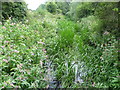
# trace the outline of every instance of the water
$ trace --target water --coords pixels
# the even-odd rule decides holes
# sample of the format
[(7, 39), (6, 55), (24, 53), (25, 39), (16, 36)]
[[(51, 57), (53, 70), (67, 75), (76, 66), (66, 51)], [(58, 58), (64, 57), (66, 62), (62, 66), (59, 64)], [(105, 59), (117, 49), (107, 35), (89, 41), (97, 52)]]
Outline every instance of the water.
[[(74, 73), (75, 77), (74, 75), (75, 80), (74, 78), (75, 82), (74, 80), (75, 83), (80, 83), (81, 84), (85, 82), (83, 81), (82, 76), (88, 75), (87, 74), (87, 70), (85, 68), (84, 62), (80, 62), (80, 61), (76, 63), (77, 62), (73, 61), (71, 63), (72, 67), (73, 65), (72, 70), (73, 68), (75, 75)], [(57, 80), (55, 76), (57, 76), (55, 74), (55, 70), (53, 69), (54, 67), (52, 64), (52, 62), (48, 62), (47, 65), (48, 66), (46, 78), (47, 76), (48, 80), (49, 81), (47, 81), (49, 85), (48, 89), (49, 88), (60, 88), (63, 86), (60, 85), (60, 81)], [(68, 62), (65, 62), (66, 70), (65, 72), (68, 76), (69, 71), (68, 73)]]
[(75, 83), (80, 83), (80, 84), (84, 83), (83, 78), (82, 80), (82, 76), (85, 76), (86, 75), (86, 71), (84, 66), (84, 62), (80, 62), (80, 61), (76, 63), (74, 60), (72, 63), (75, 75)]
[(53, 88), (58, 89), (56, 88), (60, 88), (60, 81), (57, 80), (55, 76), (54, 65), (53, 67), (52, 62), (47, 62), (46, 66), (47, 64), (47, 76), (46, 74), (47, 81), (49, 85), (48, 84), (48, 89)]

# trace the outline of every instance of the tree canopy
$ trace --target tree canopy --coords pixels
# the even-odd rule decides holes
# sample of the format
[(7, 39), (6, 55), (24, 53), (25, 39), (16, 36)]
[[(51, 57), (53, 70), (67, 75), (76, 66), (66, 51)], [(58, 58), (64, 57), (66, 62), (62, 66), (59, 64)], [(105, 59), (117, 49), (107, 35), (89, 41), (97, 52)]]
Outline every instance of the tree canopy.
[(26, 16), (27, 16), (27, 6), (25, 2), (14, 2), (10, 1), (12, 2), (2, 2), (2, 17), (3, 21), (8, 19), (9, 18), (14, 19), (18, 21), (24, 21)]

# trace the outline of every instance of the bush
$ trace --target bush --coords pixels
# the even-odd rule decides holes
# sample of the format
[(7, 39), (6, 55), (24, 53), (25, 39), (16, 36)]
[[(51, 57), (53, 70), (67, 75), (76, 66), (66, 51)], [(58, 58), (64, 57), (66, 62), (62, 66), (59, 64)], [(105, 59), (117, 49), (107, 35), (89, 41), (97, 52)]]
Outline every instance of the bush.
[(9, 88), (35, 88), (37, 87), (42, 88), (46, 86), (46, 81), (44, 80), (45, 72), (46, 74), (45, 68), (43, 65), (44, 62), (45, 64), (47, 57), (46, 52), (44, 48), (44, 43), (42, 39), (42, 37), (40, 33), (40, 29), (38, 30), (34, 30), (33, 31), (32, 26), (21, 24), (11, 23), (8, 21), (7, 21), (4, 26), (0, 26), (2, 28), (0, 31), (0, 37), (1, 41), (0, 46), (0, 67), (2, 67), (0, 70), (1, 77), (0, 82), (0, 87)]
[(53, 2), (49, 2), (48, 4), (47, 2), (46, 8), (48, 11), (48, 12), (52, 13), (56, 13), (57, 7), (55, 3)]
[(119, 81), (120, 83), (119, 76), (119, 71), (120, 67), (118, 57), (118, 42), (115, 37), (111, 32), (105, 30), (105, 32), (100, 34), (101, 29), (102, 25), (101, 19), (96, 16), (91, 15), (80, 19), (82, 20), (77, 22), (68, 21), (61, 15), (57, 16), (50, 13), (45, 13), (43, 20), (40, 15), (39, 17), (36, 12), (29, 12), (32, 18), (28, 22), (27, 24), (16, 23), (12, 23), (8, 20), (4, 26), (0, 26), (1, 30), (0, 31), (0, 67), (1, 65), (0, 72), (1, 77), (0, 80), (0, 88), (13, 88), (17, 87), (22, 88), (41, 88), (51, 87), (56, 88), (60, 83), (60, 87), (65, 88), (81, 88), (85, 87), (107, 88), (111, 87), (114, 88), (119, 87)]
[(76, 14), (78, 19), (85, 17), (91, 14), (90, 4), (88, 3), (83, 3), (85, 4), (81, 4), (77, 7), (76, 11), (77, 9)]
[(80, 33), (84, 41), (86, 40), (87, 43), (89, 43), (89, 41), (93, 43), (99, 44), (97, 43), (103, 42), (101, 40), (102, 36), (101, 38), (102, 34), (100, 32), (102, 27), (102, 23), (100, 19), (95, 16), (89, 16), (85, 18), (82, 18), (80, 24), (80, 29), (81, 27)]
[[(72, 47), (72, 44), (74, 40), (74, 34), (75, 36), (74, 31), (74, 23), (73, 23), (70, 21), (66, 21), (68, 20), (64, 21), (59, 21), (58, 24), (59, 22), (59, 27), (57, 28), (59, 28), (58, 32), (59, 38), (59, 44), (61, 48), (68, 47)], [(64, 46), (61, 46), (62, 45)]]
[(118, 15), (118, 10), (119, 6), (118, 8), (119, 5), (118, 4), (120, 3), (116, 2), (110, 2), (106, 3), (104, 2), (100, 2), (102, 3), (97, 3), (96, 7), (97, 7), (94, 14), (95, 16), (100, 17), (98, 18), (102, 21), (103, 27), (102, 25), (101, 33), (104, 33), (105, 30), (113, 34), (117, 37), (119, 37), (120, 33), (118, 31), (118, 22), (119, 24), (118, 20), (119, 14)]
[(27, 17), (27, 4), (26, 6), (25, 2), (2, 2), (2, 20), (4, 21), (10, 18), (14, 20), (15, 21), (20, 21), (24, 22), (26, 17)]

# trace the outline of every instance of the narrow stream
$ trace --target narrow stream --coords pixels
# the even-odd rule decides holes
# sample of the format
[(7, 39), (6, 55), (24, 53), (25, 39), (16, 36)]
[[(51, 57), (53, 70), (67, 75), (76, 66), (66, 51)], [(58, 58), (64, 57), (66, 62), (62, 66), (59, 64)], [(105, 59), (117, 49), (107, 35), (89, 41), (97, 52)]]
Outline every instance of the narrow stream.
[(52, 61), (50, 61), (46, 63), (47, 67), (47, 72), (46, 70), (47, 73), (46, 78), (49, 80), (47, 81), (49, 86), (48, 85), (48, 89), (51, 88), (60, 88), (59, 85), (60, 85), (58, 80), (57, 80), (55, 76), (55, 72), (53, 68), (55, 67), (52, 65)]
[(85, 82), (82, 80), (82, 76), (88, 75), (87, 74), (87, 73), (84, 66), (84, 62), (79, 62), (75, 63), (73, 60), (72, 65), (73, 63), (73, 68), (75, 71), (75, 83), (80, 83), (80, 84)]
[[(75, 75), (74, 79), (75, 78), (74, 80), (76, 80), (73, 82), (81, 84), (84, 83), (83, 79), (80, 77), (87, 75), (87, 70), (85, 68), (84, 62), (77, 62), (77, 63), (74, 61), (70, 64), (73, 65), (73, 68)], [(47, 73), (46, 77), (48, 78), (48, 81), (47, 81), (49, 85), (48, 88), (57, 88), (55, 89), (59, 88), (62, 88), (61, 84), (60, 86), (60, 81), (57, 80), (55, 76), (56, 76), (55, 73), (54, 68), (53, 70), (54, 65), (53, 67), (52, 62), (53, 61), (47, 63), (48, 70), (47, 68)], [(65, 71), (68, 75), (68, 62), (65, 63), (66, 69), (66, 71)]]

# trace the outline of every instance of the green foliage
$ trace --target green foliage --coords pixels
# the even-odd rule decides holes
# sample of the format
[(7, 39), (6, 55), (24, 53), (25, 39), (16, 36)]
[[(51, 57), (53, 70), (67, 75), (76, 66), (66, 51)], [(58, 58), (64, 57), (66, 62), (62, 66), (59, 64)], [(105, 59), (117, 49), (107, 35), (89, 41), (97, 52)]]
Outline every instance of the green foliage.
[(52, 13), (56, 13), (57, 7), (57, 6), (54, 2), (50, 2), (46, 4), (46, 8), (48, 11), (48, 12)]
[[(74, 24), (73, 23), (69, 21), (64, 21), (66, 20), (62, 21), (64, 20), (58, 22), (59, 26), (58, 28), (61, 30), (58, 30), (59, 38), (59, 45), (63, 44), (62, 45), (64, 46), (60, 48), (62, 48), (72, 46), (73, 41), (74, 37)], [(66, 45), (63, 45), (64, 44)]]
[(40, 9), (45, 10), (46, 9), (45, 4), (41, 4), (37, 9), (38, 11)]
[(56, 10), (58, 14), (61, 14), (62, 12), (62, 10), (58, 9)]
[(70, 2), (56, 2), (57, 8), (61, 10), (63, 15), (66, 15), (69, 10), (69, 6)]
[[(106, 44), (106, 46), (105, 46), (102, 44), (95, 49), (90, 49), (89, 46), (87, 50), (89, 50), (85, 52), (87, 53), (86, 59), (85, 61), (87, 66), (88, 66), (90, 71), (88, 72), (87, 79), (85, 80), (92, 82), (94, 82), (94, 87), (108, 87), (106, 88), (111, 87), (115, 87), (112, 85), (114, 85), (112, 81), (113, 81), (113, 77), (115, 77), (118, 81), (119, 72), (115, 65), (115, 62), (119, 61), (117, 60), (117, 56), (118, 57), (116, 52), (116, 48), (115, 46), (117, 45), (117, 41), (114, 39), (112, 39), (114, 44)], [(116, 83), (116, 87), (120, 87), (118, 85), (119, 81)]]
[(77, 19), (76, 13), (76, 10), (78, 6), (80, 3), (81, 2), (72, 2), (69, 6), (70, 10), (67, 12), (67, 16), (70, 20), (77, 21), (78, 17)]
[(46, 12), (47, 12), (45, 4), (41, 4), (37, 9), (35, 12), (36, 12), (36, 16), (42, 15), (40, 16), (45, 16)]
[(100, 32), (102, 27), (102, 23), (99, 18), (98, 18), (94, 16), (89, 16), (85, 18), (82, 18), (80, 24), (80, 29), (81, 27), (80, 33), (84, 41), (85, 41), (85, 38), (87, 40), (86, 43), (90, 43), (88, 42), (90, 41), (97, 44), (103, 41), (100, 40), (102, 39), (98, 39), (102, 37), (101, 36)]
[[(11, 23), (8, 21), (7, 21), (4, 26), (0, 26), (2, 28), (0, 31), (0, 40), (1, 38), (0, 47), (0, 68), (1, 66), (0, 72), (1, 76), (0, 83), (0, 87), (9, 88), (36, 88), (37, 87), (41, 88), (45, 87), (46, 83), (45, 79), (44, 81), (45, 71), (45, 67), (43, 66), (43, 62), (45, 63), (46, 58), (47, 60), (46, 53), (45, 51), (44, 53), (44, 45), (42, 37), (40, 33), (43, 30), (39, 29), (37, 30), (33, 28), (35, 26), (31, 26), (22, 24)], [(39, 27), (38, 25), (37, 27)]]
[(27, 5), (23, 2), (2, 2), (2, 19), (3, 21), (9, 19), (10, 18), (16, 21), (24, 21), (27, 15)]
[(103, 29), (102, 27), (101, 31), (103, 34), (104, 30), (106, 30), (110, 32), (116, 36), (117, 38), (119, 35), (120, 34), (116, 32), (118, 32), (118, 13), (117, 9), (118, 7), (118, 3), (113, 2), (115, 3), (109, 3), (111, 2), (107, 3), (102, 2), (100, 3), (99, 3), (95, 6), (97, 7), (95, 11), (94, 15), (100, 18), (103, 24)]
[(91, 3), (81, 3), (81, 5), (80, 3), (76, 9), (76, 16), (78, 17), (75, 17), (79, 19), (78, 20), (84, 17), (86, 17), (92, 14), (93, 14), (92, 6)]
[(102, 27), (100, 31), (101, 35), (102, 34), (106, 31), (110, 32), (116, 36), (117, 38), (119, 35), (120, 34), (116, 32), (118, 32), (118, 3), (114, 2), (107, 2), (109, 3), (103, 2), (84, 2), (80, 3), (72, 2), (70, 5), (70, 10), (71, 11), (67, 12), (67, 17), (74, 21), (81, 21), (81, 19), (86, 17), (90, 15), (90, 16), (93, 15), (99, 18), (102, 23)]
[(79, 21), (82, 19), (80, 18), (86, 17), (90, 15), (94, 14), (94, 8), (91, 2), (72, 2), (69, 6), (70, 9), (67, 13), (67, 18), (68, 16), (71, 20), (75, 21)]
[[(50, 39), (50, 43), (48, 41), (47, 46), (47, 50), (51, 57), (50, 58), (53, 62), (53, 67), (55, 67), (55, 71), (56, 77), (61, 83), (62, 87), (81, 87), (76, 85), (75, 82), (75, 72), (73, 62), (78, 63), (84, 62), (85, 67), (83, 67), (87, 69), (87, 75), (81, 77), (84, 81), (84, 83), (80, 86), (87, 87), (95, 87), (100, 88), (107, 87), (105, 88), (112, 87), (119, 87), (119, 74), (118, 65), (115, 64), (118, 62), (117, 55), (117, 51), (116, 53), (118, 43), (114, 36), (108, 33), (101, 36), (100, 33), (99, 34), (102, 24), (101, 26), (101, 22), (98, 17), (92, 16), (88, 16), (90, 17), (83, 18), (80, 23), (77, 23), (77, 24), (70, 21), (64, 20), (59, 20), (58, 23), (58, 29), (57, 27), (58, 36), (53, 38), (54, 39)], [(81, 84), (80, 81), (79, 84)]]
[[(118, 42), (115, 35), (113, 33), (106, 29), (103, 30), (105, 23), (102, 22), (105, 20), (101, 15), (108, 15), (104, 13), (107, 10), (103, 10), (103, 13), (99, 10), (102, 10), (100, 7), (96, 8), (97, 5), (104, 6), (109, 10), (113, 9), (114, 12), (117, 12), (117, 8), (113, 8), (114, 4), (98, 3), (72, 3), (71, 6), (77, 8), (79, 8), (77, 13), (81, 12), (81, 17), (77, 19), (76, 10), (77, 9), (71, 8), (69, 14), (71, 19), (72, 15), (73, 15), (72, 21), (75, 19), (75, 22), (68, 20), (61, 14), (56, 13), (52, 14), (41, 8), (41, 7), (36, 10), (38, 11), (28, 11), (28, 19), (25, 24), (17, 23), (13, 23), (10, 21), (8, 19), (4, 26), (0, 26), (1, 27), (0, 34), (0, 74), (1, 78), (0, 79), (0, 88), (17, 88), (15, 87), (23, 88), (45, 88), (49, 86), (50, 82), (54, 82), (54, 80), (59, 81), (62, 88), (86, 88), (90, 87), (103, 88), (119, 88), (120, 79), (120, 75), (119, 71), (120, 67), (118, 57)], [(84, 10), (90, 12), (85, 15)], [(57, 7), (56, 11), (57, 9), (62, 10)], [(111, 30), (115, 30), (112, 27)], [(94, 11), (94, 13), (90, 11)], [(110, 20), (110, 16), (108, 19)], [(104, 31), (101, 33), (102, 30)]]

